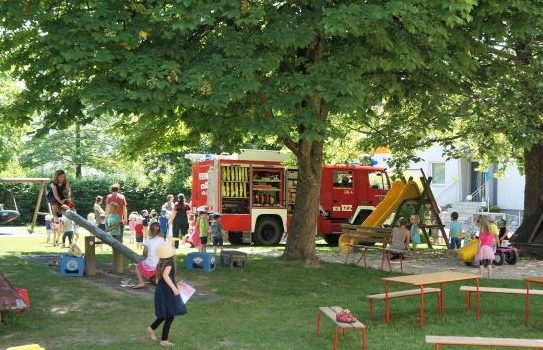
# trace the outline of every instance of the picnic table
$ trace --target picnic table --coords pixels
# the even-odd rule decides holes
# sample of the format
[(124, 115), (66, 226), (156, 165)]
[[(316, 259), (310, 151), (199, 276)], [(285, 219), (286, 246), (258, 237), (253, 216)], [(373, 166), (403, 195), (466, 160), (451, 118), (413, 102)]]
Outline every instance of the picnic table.
[(526, 287), (525, 308), (525, 326), (528, 326), (529, 314), (529, 310), (530, 284), (534, 283), (537, 284), (543, 284), (543, 276), (537, 277), (533, 277), (525, 276), (523, 278), (525, 282)]
[(419, 287), (421, 291), (419, 295), (420, 305), (420, 327), (424, 328), (424, 288), (430, 285), (439, 285), (441, 297), (438, 300), (438, 311), (439, 315), (443, 314), (444, 297), (443, 290), (443, 284), (447, 283), (470, 280), (475, 280), (476, 284), (476, 317), (479, 321), (480, 305), (480, 298), (479, 289), (480, 285), (479, 281), (480, 277), (479, 275), (450, 271), (445, 271), (441, 272), (437, 272), (383, 278), (384, 282), (385, 296), (385, 322), (389, 324), (391, 323), (389, 300), (389, 283), (397, 283), (410, 285)]

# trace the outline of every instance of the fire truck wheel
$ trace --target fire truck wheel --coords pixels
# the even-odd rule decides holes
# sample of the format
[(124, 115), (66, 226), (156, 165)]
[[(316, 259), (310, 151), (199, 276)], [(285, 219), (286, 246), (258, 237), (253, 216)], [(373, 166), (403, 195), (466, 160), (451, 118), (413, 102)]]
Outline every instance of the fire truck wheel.
[(329, 246), (338, 246), (339, 239), (340, 235), (336, 234), (324, 234), (324, 239)]
[(257, 225), (254, 236), (254, 240), (257, 245), (268, 246), (272, 246), (277, 245), (280, 241), (282, 234), (282, 230), (279, 223), (276, 219), (267, 217), (257, 221)]

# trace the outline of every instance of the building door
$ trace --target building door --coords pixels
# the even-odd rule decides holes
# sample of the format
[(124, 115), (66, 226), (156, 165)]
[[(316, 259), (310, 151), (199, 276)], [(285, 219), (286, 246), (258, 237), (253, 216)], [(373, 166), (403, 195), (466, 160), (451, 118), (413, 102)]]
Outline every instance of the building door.
[(475, 201), (482, 201), (486, 200), (485, 195), (485, 189), (479, 190), (487, 181), (488, 173), (484, 171), (480, 171), (479, 166), (480, 166), (479, 162), (471, 162), (471, 173), (470, 180), (471, 178), (470, 184), (471, 182), (470, 190), (471, 194), (475, 194), (472, 200)]

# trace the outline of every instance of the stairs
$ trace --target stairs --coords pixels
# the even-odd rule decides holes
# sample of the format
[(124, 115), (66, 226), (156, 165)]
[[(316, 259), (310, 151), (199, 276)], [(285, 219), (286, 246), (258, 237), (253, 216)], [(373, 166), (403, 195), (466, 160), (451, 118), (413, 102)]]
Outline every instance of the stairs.
[(481, 207), (482, 207), (480, 202), (459, 202), (452, 204), (452, 206), (445, 211), (441, 212), (442, 220), (447, 227), (451, 220), (451, 213), (456, 211), (459, 215), (458, 221), (462, 223), (471, 222), (474, 215), (481, 211)]

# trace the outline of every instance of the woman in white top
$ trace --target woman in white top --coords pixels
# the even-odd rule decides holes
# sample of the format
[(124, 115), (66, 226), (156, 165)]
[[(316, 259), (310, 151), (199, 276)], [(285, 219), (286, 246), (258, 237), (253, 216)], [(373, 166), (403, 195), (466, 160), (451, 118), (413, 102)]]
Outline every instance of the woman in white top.
[(103, 197), (99, 196), (97, 196), (94, 204), (93, 209), (95, 216), (96, 223), (98, 227), (99, 228), (104, 231), (106, 231), (105, 222), (106, 218), (106, 214), (105, 210), (101, 207), (102, 201), (103, 203)]
[(136, 272), (138, 279), (138, 284), (133, 288), (138, 289), (146, 287), (144, 279), (150, 279), (155, 275), (156, 267), (159, 261), (159, 258), (156, 253), (156, 249), (160, 246), (165, 243), (164, 239), (161, 232), (159, 223), (155, 222), (150, 225), (149, 230), (149, 238), (145, 238), (143, 242), (144, 247), (143, 254), (146, 258), (138, 263), (136, 268)]

